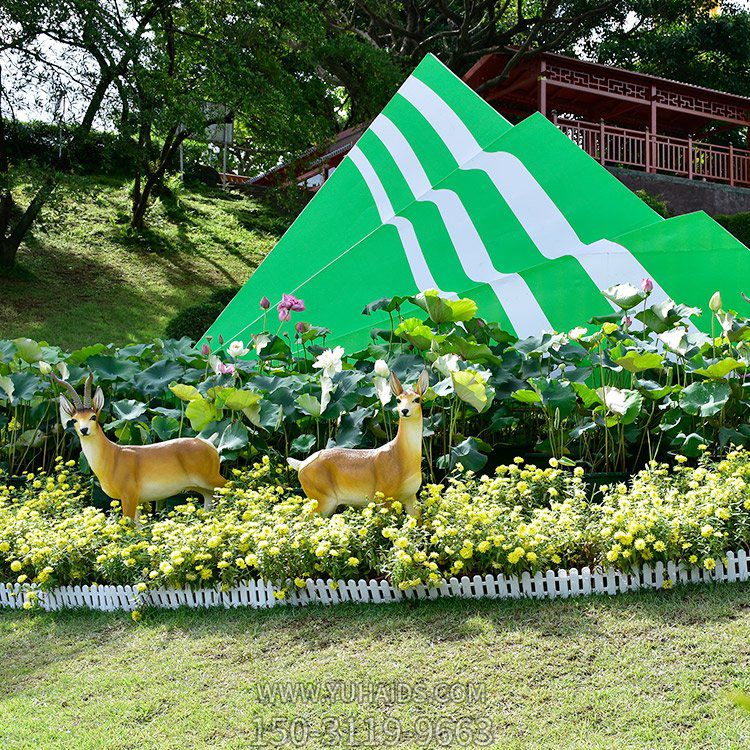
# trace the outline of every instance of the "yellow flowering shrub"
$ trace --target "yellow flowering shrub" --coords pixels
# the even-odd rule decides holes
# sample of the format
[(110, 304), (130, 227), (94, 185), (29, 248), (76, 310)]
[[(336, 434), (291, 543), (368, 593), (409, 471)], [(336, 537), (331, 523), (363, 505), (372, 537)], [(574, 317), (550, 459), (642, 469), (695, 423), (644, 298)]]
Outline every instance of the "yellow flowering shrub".
[(717, 463), (704, 454), (695, 468), (687, 466), (684, 461), (678, 461), (674, 467), (654, 462), (634, 477), (630, 487), (623, 484), (606, 489), (601, 505), (593, 506), (592, 534), (599, 534), (604, 560), (622, 567), (656, 561), (680, 560), (712, 570), (724, 551), (746, 545), (750, 539), (750, 454), (745, 450), (734, 450)]
[(0, 581), (50, 587), (69, 584), (132, 584), (142, 591), (149, 587), (216, 586), (225, 589), (243, 579), (262, 578), (276, 582), (283, 598), (291, 587), (304, 587), (307, 578), (354, 579), (387, 575), (401, 588), (437, 583), (452, 576), (522, 572), (603, 564), (626, 568), (648, 562), (676, 560), (713, 569), (724, 551), (747, 545), (750, 540), (750, 453), (737, 449), (718, 462), (702, 457), (697, 466), (652, 464), (626, 484), (608, 487), (592, 501), (582, 469), (571, 470), (555, 465), (542, 468), (519, 461), (480, 478), (470, 473), (448, 477), (443, 484), (424, 486), (420, 500), (421, 520), (408, 517), (400, 503), (377, 497), (366, 508), (347, 508), (327, 519), (313, 512), (314, 503), (286, 485), (287, 473), (266, 458), (245, 471), (235, 470), (230, 482), (218, 492), (213, 509), (206, 511), (191, 499), (161, 517), (145, 514), (140, 528), (121, 517), (116, 502), (108, 513), (88, 505), (91, 482), (59, 458), (52, 472), (27, 473), (18, 484), (0, 473)]

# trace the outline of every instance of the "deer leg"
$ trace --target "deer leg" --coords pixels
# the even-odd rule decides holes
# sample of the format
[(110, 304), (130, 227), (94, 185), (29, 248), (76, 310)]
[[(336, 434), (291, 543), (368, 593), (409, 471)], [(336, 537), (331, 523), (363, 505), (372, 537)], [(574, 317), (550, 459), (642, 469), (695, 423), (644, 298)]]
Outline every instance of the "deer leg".
[(205, 489), (201, 490), (204, 500), (204, 510), (210, 510), (213, 506), (213, 500), (214, 488), (209, 489)]
[(338, 504), (337, 498), (333, 497), (322, 498), (317, 500), (317, 507), (315, 511), (325, 517), (331, 516), (334, 512)]
[(416, 494), (408, 498), (403, 501), (403, 505), (408, 515), (418, 519), (420, 518), (420, 510), (416, 507), (417, 499)]
[(138, 499), (132, 496), (121, 499), (122, 514), (138, 524), (138, 520), (140, 513), (140, 509)]

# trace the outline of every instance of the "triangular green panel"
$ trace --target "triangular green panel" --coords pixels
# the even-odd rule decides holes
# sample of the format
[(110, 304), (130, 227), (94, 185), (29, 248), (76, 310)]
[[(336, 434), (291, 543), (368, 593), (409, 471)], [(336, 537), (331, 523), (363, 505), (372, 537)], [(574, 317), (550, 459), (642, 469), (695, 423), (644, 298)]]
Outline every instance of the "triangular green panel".
[[(369, 329), (386, 321), (362, 316), (363, 306), (379, 297), (411, 294), (431, 287), (446, 295), (471, 296), (478, 304), (482, 317), (498, 321), (521, 337), (547, 330), (566, 330), (612, 310), (599, 290), (620, 282), (638, 284), (648, 275), (655, 283), (650, 305), (667, 298), (704, 308), (713, 292), (720, 289), (727, 307), (741, 304), (741, 285), (750, 278), (750, 252), (702, 212), (665, 221), (539, 113), (514, 127), (431, 55), (425, 58), (207, 333), (226, 340), (245, 339), (263, 327), (259, 300), (266, 295), (275, 307), (284, 292), (303, 298), (307, 309), (280, 327), (291, 336), (297, 320), (331, 328), (333, 341), (351, 347), (367, 344)], [(271, 308), (269, 330), (277, 330), (276, 310)]]

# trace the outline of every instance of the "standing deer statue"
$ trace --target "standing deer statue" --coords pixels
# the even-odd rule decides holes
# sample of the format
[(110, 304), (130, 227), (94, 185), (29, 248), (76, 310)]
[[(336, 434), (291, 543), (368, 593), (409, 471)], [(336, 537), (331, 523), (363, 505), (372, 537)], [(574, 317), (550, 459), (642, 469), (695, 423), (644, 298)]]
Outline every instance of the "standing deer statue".
[(288, 464), (298, 471), (299, 480), (307, 497), (318, 501), (317, 511), (326, 516), (331, 515), (339, 504), (363, 507), (379, 492), (386, 497), (402, 503), (409, 514), (416, 517), (416, 495), (422, 483), (422, 436), (423, 430), (422, 397), (429, 385), (429, 374), (424, 369), (413, 390), (404, 390), (397, 376), (391, 372), (390, 384), (397, 401), (399, 424), (395, 438), (381, 447), (374, 449), (329, 448), (318, 451), (301, 462), (289, 457)]
[(52, 374), (53, 380), (68, 392), (70, 400), (64, 394), (59, 395), (61, 418), (66, 427), (72, 422), (79, 438), (82, 450), (93, 472), (107, 495), (121, 502), (123, 514), (138, 523), (141, 503), (157, 502), (185, 491), (197, 492), (204, 497), (204, 508), (210, 509), (215, 488), (225, 486), (226, 480), (220, 475), (220, 458), (217, 449), (207, 440), (200, 438), (180, 438), (143, 446), (117, 445), (108, 439), (99, 423), (99, 415), (104, 405), (104, 394), (98, 386), (92, 400), (91, 391), (93, 375), (89, 374), (84, 386), (84, 396), (82, 401), (73, 386)]

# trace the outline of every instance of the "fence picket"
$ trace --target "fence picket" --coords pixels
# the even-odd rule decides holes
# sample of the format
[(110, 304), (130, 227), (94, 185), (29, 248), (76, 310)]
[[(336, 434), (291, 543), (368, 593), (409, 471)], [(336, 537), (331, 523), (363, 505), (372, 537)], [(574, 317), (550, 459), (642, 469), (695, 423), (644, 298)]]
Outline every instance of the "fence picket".
[(609, 567), (605, 570), (588, 568), (539, 572), (532, 576), (527, 570), (519, 576), (491, 575), (455, 578), (441, 581), (438, 586), (419, 585), (404, 591), (387, 580), (337, 580), (307, 579), (303, 588), (298, 588), (289, 580), (284, 584), (287, 594), (282, 600), (274, 597), (274, 584), (260, 580), (243, 581), (225, 591), (214, 588), (156, 588), (139, 595), (132, 586), (104, 585), (63, 586), (47, 591), (19, 584), (0, 584), (0, 608), (19, 609), (25, 604), (31, 591), (36, 591), (37, 605), (46, 611), (83, 607), (101, 611), (131, 611), (147, 603), (158, 608), (175, 609), (182, 606), (204, 608), (217, 606), (267, 608), (279, 605), (304, 606), (313, 603), (328, 605), (346, 602), (369, 603), (395, 602), (404, 599), (434, 599), (445, 597), (474, 599), (491, 598), (565, 598), (596, 593), (616, 594), (646, 588), (663, 588), (665, 583), (735, 582), (750, 580), (750, 557), (744, 549), (726, 552), (717, 562), (713, 571), (672, 561), (656, 563), (653, 568), (647, 563), (637, 570), (626, 572)]

